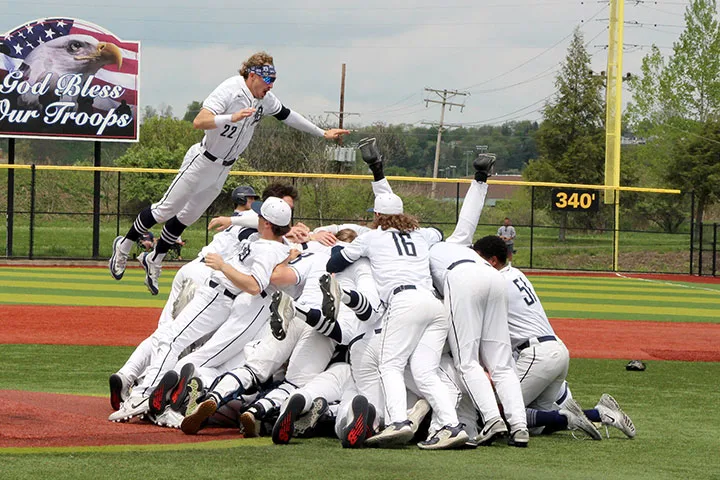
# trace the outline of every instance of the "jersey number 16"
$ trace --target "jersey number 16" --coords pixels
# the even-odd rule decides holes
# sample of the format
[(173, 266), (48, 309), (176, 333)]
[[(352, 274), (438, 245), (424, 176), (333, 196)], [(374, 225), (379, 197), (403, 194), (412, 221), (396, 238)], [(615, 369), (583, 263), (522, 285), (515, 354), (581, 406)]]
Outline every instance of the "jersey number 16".
[(392, 232), (393, 239), (397, 249), (398, 255), (403, 256), (403, 255), (410, 256), (417, 256), (415, 244), (412, 241), (409, 233)]

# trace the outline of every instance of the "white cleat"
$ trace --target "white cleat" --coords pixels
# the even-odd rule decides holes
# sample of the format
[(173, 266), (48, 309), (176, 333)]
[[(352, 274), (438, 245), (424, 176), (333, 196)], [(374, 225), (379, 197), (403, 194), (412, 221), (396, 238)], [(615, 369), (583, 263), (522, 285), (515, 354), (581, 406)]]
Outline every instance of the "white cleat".
[(394, 423), (388, 426), (381, 432), (369, 438), (365, 441), (365, 445), (369, 447), (382, 447), (394, 445), (403, 445), (408, 443), (413, 438), (414, 434), (410, 420), (406, 420), (406, 421)]
[(426, 450), (455, 449), (464, 448), (470, 439), (466, 432), (463, 429), (463, 425), (461, 423), (453, 427), (448, 425), (443, 427), (425, 441), (418, 443), (418, 448)]
[(334, 276), (328, 274), (324, 274), (319, 278), (320, 288), (323, 296), (322, 305), (322, 312), (324, 317), (336, 321), (340, 310), (342, 292), (338, 283)]
[(133, 418), (138, 416), (142, 417), (149, 411), (149, 397), (144, 397), (135, 395), (131, 395), (126, 401), (122, 403), (119, 410), (111, 414), (108, 418), (109, 421), (116, 422), (126, 422)]
[(138, 261), (139, 261), (146, 273), (145, 284), (152, 295), (157, 295), (159, 292), (159, 277), (162, 269), (161, 265), (153, 263), (150, 259), (150, 253), (144, 252), (138, 256)]
[(408, 413), (408, 418), (412, 423), (411, 428), (412, 426), (413, 433), (416, 433), (421, 423), (426, 416), (430, 411), (431, 408), (428, 402), (424, 399), (419, 399), (414, 405), (412, 409)]
[(475, 444), (482, 446), (490, 446), (493, 442), (495, 440), (501, 437), (507, 436), (508, 432), (507, 426), (502, 418), (499, 416), (495, 418), (488, 420), (483, 427), (480, 433), (473, 439)]
[(624, 413), (615, 399), (610, 394), (603, 394), (595, 408), (597, 409), (600, 415), (602, 425), (606, 426), (606, 433), (609, 439), (609, 433), (607, 430), (607, 426), (611, 426), (620, 430), (629, 438), (634, 438), (636, 434), (636, 430), (634, 424), (627, 414)]
[(595, 426), (586, 416), (579, 404), (573, 399), (568, 399), (559, 411), (559, 413), (567, 418), (568, 426), (568, 430), (581, 430), (594, 440), (601, 440), (602, 436)]
[(108, 264), (110, 272), (114, 279), (119, 280), (123, 277), (129, 255), (123, 252), (120, 247), (120, 244), (125, 240), (125, 236), (119, 236), (114, 239), (112, 247), (113, 252)]
[(182, 422), (184, 418), (184, 415), (168, 406), (161, 414), (154, 417), (153, 421), (156, 425), (169, 428), (180, 429)]
[(270, 308), (271, 313), (270, 320), (270, 326), (272, 334), (276, 339), (281, 341), (285, 338), (290, 321), (295, 317), (295, 309), (292, 298), (288, 295), (281, 291), (273, 293)]

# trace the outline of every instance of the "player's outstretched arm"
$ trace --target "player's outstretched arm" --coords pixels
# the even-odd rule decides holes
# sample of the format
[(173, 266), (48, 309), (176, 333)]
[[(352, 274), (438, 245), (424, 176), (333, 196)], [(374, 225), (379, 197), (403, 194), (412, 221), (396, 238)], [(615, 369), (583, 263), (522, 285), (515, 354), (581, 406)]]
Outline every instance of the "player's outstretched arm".
[(232, 114), (217, 115), (203, 107), (193, 121), (193, 126), (195, 129), (210, 130), (217, 128), (225, 124), (237, 122), (254, 114), (256, 110), (255, 108), (246, 108), (238, 111)]

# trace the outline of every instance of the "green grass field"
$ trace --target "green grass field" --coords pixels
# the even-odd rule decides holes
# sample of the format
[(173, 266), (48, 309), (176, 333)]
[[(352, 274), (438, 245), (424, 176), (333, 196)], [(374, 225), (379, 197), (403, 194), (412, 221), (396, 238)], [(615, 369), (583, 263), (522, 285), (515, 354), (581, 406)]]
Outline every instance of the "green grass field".
[[(636, 479), (720, 478), (720, 419), (715, 411), (720, 402), (720, 363), (700, 363), (665, 361), (648, 362), (647, 372), (626, 372), (622, 360), (572, 359), (569, 379), (575, 398), (586, 408), (592, 407), (603, 392), (612, 393), (635, 422), (638, 432), (636, 439), (628, 440), (618, 431), (611, 431), (611, 438), (598, 442), (575, 439), (568, 432), (533, 438), (528, 449), (514, 449), (501, 444), (470, 451), (425, 452), (411, 446), (402, 449), (349, 451), (341, 449), (338, 440), (324, 439), (297, 440), (288, 446), (275, 446), (266, 438), (187, 445), (0, 450), (0, 479), (51, 478), (277, 478), (446, 479), (471, 477), (502, 478), (593, 479), (621, 478)], [(649, 282), (636, 279), (530, 276), (551, 317), (673, 321), (719, 323), (720, 285), (676, 282)], [(0, 345), (0, 388), (99, 396), (107, 396), (107, 379), (125, 360), (133, 348), (119, 347), (28, 345), (4, 345)], [(129, 271), (121, 283), (113, 281), (104, 269), (35, 269), (2, 267), (0, 271), (0, 304), (114, 305), (161, 306), (164, 298), (151, 298), (142, 284), (139, 270)], [(166, 292), (171, 278), (169, 270), (162, 278), (161, 288)], [(0, 428), (6, 416), (22, 412), (0, 412)], [(56, 286), (48, 297), (47, 282)]]

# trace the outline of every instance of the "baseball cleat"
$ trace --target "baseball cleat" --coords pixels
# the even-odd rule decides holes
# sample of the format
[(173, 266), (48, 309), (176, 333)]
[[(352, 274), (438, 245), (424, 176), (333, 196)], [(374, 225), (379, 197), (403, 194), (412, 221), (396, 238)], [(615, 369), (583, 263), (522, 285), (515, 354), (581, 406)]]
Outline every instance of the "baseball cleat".
[(288, 295), (281, 291), (273, 293), (270, 308), (271, 312), (270, 321), (270, 326), (273, 336), (278, 340), (282, 341), (286, 336), (288, 326), (290, 322), (295, 315), (295, 310), (292, 298)]
[(170, 403), (170, 395), (177, 384), (179, 379), (177, 372), (170, 370), (164, 374), (164, 375), (156, 387), (150, 395), (149, 413), (155, 416), (160, 415)]
[(191, 363), (187, 363), (181, 368), (177, 384), (170, 394), (169, 399), (170, 407), (177, 412), (181, 412), (186, 399), (188, 395), (188, 383), (193, 376), (195, 371), (194, 365)]
[(478, 445), (486, 446), (490, 446), (495, 439), (505, 436), (508, 434), (507, 426), (501, 417), (498, 416), (494, 419), (487, 421), (478, 435), (474, 438), (474, 442)]
[(162, 268), (161, 266), (154, 263), (149, 259), (150, 254), (147, 252), (143, 252), (138, 256), (138, 260), (145, 271), (146, 275), (144, 282), (151, 294), (156, 296), (159, 292), (159, 278)]
[(310, 410), (305, 414), (299, 417), (295, 422), (295, 437), (305, 437), (310, 435), (323, 415), (328, 411), (328, 403), (324, 398), (319, 397), (313, 400)]
[(567, 399), (559, 412), (559, 413), (567, 418), (568, 426), (568, 430), (581, 430), (594, 440), (601, 440), (602, 438), (600, 433), (595, 426), (586, 416), (579, 404), (573, 399)]
[(204, 399), (204, 392), (202, 380), (198, 377), (192, 377), (188, 383), (187, 388), (187, 404), (185, 412), (186, 416), (194, 413), (198, 406)]
[(628, 415), (624, 413), (615, 399), (610, 394), (603, 394), (595, 408), (597, 409), (600, 415), (602, 425), (606, 426), (606, 434), (609, 439), (609, 433), (607, 430), (607, 426), (612, 426), (620, 430), (629, 438), (634, 438), (636, 434), (636, 430), (634, 424)]
[(368, 428), (369, 404), (366, 397), (362, 395), (357, 395), (352, 399), (351, 410), (351, 416), (346, 427), (342, 430), (341, 441), (342, 448), (361, 448), (368, 436)]
[(529, 431), (526, 429), (519, 429), (512, 432), (511, 433), (508, 439), (508, 445), (521, 448), (525, 448), (528, 446), (530, 437)]
[(119, 236), (114, 239), (112, 246), (113, 252), (108, 264), (110, 272), (114, 279), (119, 280), (123, 277), (128, 258), (128, 255), (121, 250), (120, 245), (125, 238), (124, 236)]
[(494, 154), (482, 153), (473, 161), (473, 166), (476, 172), (475, 175), (475, 180), (481, 182), (486, 182), (488, 177), (492, 175), (492, 170), (496, 160), (496, 156)]
[(168, 406), (160, 415), (156, 415), (150, 416), (153, 423), (159, 426), (177, 429), (180, 429), (184, 416), (179, 412), (175, 410)]
[(365, 442), (365, 446), (379, 447), (401, 445), (407, 444), (411, 440), (414, 435), (410, 419), (400, 422), (396, 422), (388, 426), (381, 432), (369, 438)]
[(412, 423), (411, 428), (412, 426), (413, 433), (416, 433), (421, 423), (426, 416), (430, 411), (431, 408), (428, 402), (424, 399), (419, 399), (414, 405), (412, 409), (408, 413), (408, 418)]
[(205, 425), (207, 420), (217, 411), (218, 405), (214, 398), (211, 397), (199, 404), (197, 406), (193, 413), (185, 416), (181, 423), (181, 429), (185, 434), (192, 435), (197, 434)]
[(455, 426), (446, 425), (436, 432), (426, 440), (417, 444), (420, 449), (431, 450), (463, 448), (470, 439), (468, 435), (463, 429), (464, 425), (461, 423)]
[(375, 421), (377, 414), (375, 406), (373, 404), (369, 403), (368, 409), (368, 413), (366, 422), (368, 431), (366, 438), (366, 440), (374, 435), (376, 431), (375, 428)]
[(110, 399), (111, 406), (115, 411), (119, 410), (122, 402), (130, 396), (131, 384), (129, 380), (123, 374), (118, 372), (109, 377)]
[(336, 279), (331, 274), (323, 274), (319, 280), (320, 288), (323, 297), (321, 309), (324, 317), (333, 321), (337, 321), (337, 317), (340, 309), (342, 294), (340, 287)]
[(250, 438), (259, 437), (261, 426), (261, 417), (265, 414), (264, 409), (262, 412), (257, 408), (258, 404), (249, 408), (238, 417), (242, 428), (242, 432), (245, 438)]
[(144, 397), (137, 395), (132, 395), (120, 406), (119, 410), (111, 414), (108, 418), (109, 421), (116, 422), (125, 422), (137, 416), (143, 417), (148, 412), (149, 406), (149, 397)]
[(295, 421), (305, 407), (305, 397), (300, 394), (294, 394), (289, 399), (285, 406), (285, 410), (281, 413), (273, 427), (272, 434), (272, 441), (276, 444), (288, 444), (294, 433), (294, 425)]
[(373, 165), (377, 163), (382, 163), (382, 156), (377, 148), (376, 139), (371, 137), (367, 137), (360, 140), (358, 144), (358, 148), (365, 163), (369, 165)]

